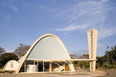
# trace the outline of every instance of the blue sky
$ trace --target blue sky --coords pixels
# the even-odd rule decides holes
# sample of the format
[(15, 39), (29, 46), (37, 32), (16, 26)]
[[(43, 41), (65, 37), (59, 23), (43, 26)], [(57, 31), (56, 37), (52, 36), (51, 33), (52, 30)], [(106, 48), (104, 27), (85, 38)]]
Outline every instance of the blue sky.
[(87, 34), (87, 30), (94, 28), (98, 30), (98, 39), (97, 56), (103, 56), (107, 46), (112, 46), (116, 45), (116, 0), (0, 0), (0, 46), (4, 48), (7, 52), (11, 52), (15, 50), (19, 45), (21, 43), (29, 45), (33, 44), (34, 41), (42, 35), (47, 33), (51, 33), (56, 35), (62, 40), (69, 52), (71, 55), (71, 53), (80, 55), (88, 52)]

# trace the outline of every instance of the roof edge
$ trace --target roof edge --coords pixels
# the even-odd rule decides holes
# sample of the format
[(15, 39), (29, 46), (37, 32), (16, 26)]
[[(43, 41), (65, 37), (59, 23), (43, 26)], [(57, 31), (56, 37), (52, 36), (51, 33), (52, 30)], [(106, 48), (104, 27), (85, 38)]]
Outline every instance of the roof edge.
[(52, 36), (58, 39), (61, 43), (66, 51), (69, 58), (70, 58), (69, 54), (65, 46), (61, 40), (60, 38), (53, 34), (45, 34), (41, 36), (31, 45), (31, 46), (27, 52), (24, 56), (22, 60), (19, 65), (18, 69), (16, 70), (15, 74), (18, 73), (23, 63), (28, 55), (32, 49), (36, 44), (39, 40), (46, 36)]

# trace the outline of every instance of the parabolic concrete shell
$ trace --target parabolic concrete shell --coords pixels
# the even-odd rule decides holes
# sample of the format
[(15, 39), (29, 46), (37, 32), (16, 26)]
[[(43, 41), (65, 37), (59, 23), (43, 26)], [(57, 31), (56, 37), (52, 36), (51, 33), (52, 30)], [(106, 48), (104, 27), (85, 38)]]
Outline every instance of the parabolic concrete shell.
[(15, 73), (18, 73), (25, 60), (29, 59), (34, 60), (42, 60), (57, 59), (57, 60), (60, 59), (58, 60), (65, 59), (71, 59), (68, 52), (63, 43), (56, 35), (50, 34), (46, 34), (42, 36), (37, 39), (32, 45), (22, 59), (21, 58), (20, 64), (18, 68)]
[(27, 59), (36, 59), (40, 60), (55, 59), (70, 59), (70, 57), (67, 51), (67, 50), (61, 40), (56, 36), (52, 34), (46, 34), (46, 35), (42, 37), (38, 40), (36, 41), (34, 46), (33, 47), (30, 51), (27, 57)]

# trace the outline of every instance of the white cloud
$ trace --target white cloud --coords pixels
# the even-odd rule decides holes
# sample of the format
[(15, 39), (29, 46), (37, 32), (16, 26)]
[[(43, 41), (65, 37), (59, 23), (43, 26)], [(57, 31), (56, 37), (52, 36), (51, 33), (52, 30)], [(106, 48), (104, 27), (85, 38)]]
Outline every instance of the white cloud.
[(10, 7), (13, 11), (18, 12), (19, 11), (17, 7), (15, 6), (10, 6)]
[(107, 5), (105, 4), (107, 4), (107, 0), (102, 0), (98, 1), (82, 1), (77, 3), (79, 4), (73, 5), (75, 6), (70, 9), (71, 10), (70, 17), (68, 21), (68, 23), (71, 22), (77, 21), (76, 22), (80, 20), (81, 19), (85, 20), (84, 21), (83, 23), (86, 23), (84, 22), (89, 23), (91, 23), (89, 22), (93, 20), (94, 17), (94, 20), (100, 21), (101, 19), (98, 17), (104, 17), (105, 16), (108, 9)]
[[(65, 28), (60, 28), (56, 30), (59, 31), (71, 31), (79, 29), (81, 29), (89, 27), (94, 28), (93, 26), (95, 25), (99, 25), (98, 27), (101, 25), (103, 25), (106, 17), (106, 13), (107, 13), (109, 7), (107, 7), (107, 0), (102, 0), (98, 1), (84, 1), (78, 2), (76, 5), (72, 5), (74, 6), (68, 9), (70, 10), (64, 10), (63, 12), (63, 16), (67, 16), (63, 18), (67, 18), (66, 21), (67, 19), (67, 24), (70, 25)], [(83, 24), (86, 24), (86, 26), (84, 25), (83, 27)], [(90, 26), (87, 26), (88, 25)]]
[(69, 27), (56, 29), (54, 30), (58, 31), (71, 31), (79, 29), (83, 29), (87, 27), (89, 25), (78, 25), (74, 23), (68, 26)]
[(102, 28), (99, 30), (98, 31), (98, 39), (102, 39), (106, 37), (112, 36), (112, 35), (116, 34), (116, 29), (115, 31), (116, 28), (113, 27), (109, 28), (104, 28), (106, 27)]
[(18, 12), (19, 11), (17, 7), (12, 4), (11, 2), (2, 2), (2, 5), (7, 6), (5, 7), (11, 8), (14, 12)]
[(97, 48), (102, 48), (104, 45), (100, 43), (98, 43), (97, 46)]
[(62, 33), (66, 36), (71, 37), (69, 34), (65, 33)]
[(66, 18), (67, 22), (66, 25), (67, 23), (67, 27), (63, 27), (55, 29), (57, 31), (72, 31), (81, 29), (81, 32), (83, 28), (83, 30), (87, 30), (93, 28), (94, 28), (98, 30), (98, 37), (99, 39), (103, 39), (103, 38), (111, 36), (116, 34), (116, 29), (115, 31), (116, 27), (114, 25), (110, 25), (106, 24), (109, 19), (108, 18), (109, 13), (111, 12), (111, 7), (113, 10), (112, 6), (110, 6), (109, 0), (98, 0), (100, 1), (94, 0), (92, 0), (88, 1), (78, 1), (78, 3), (74, 5), (72, 6), (74, 7), (69, 8), (68, 12), (67, 10), (64, 10), (63, 15), (63, 16), (67, 16), (63, 18)]
[(68, 23), (72, 22), (70, 21), (75, 21), (77, 18), (81, 16), (85, 13), (86, 13), (86, 11), (82, 11), (84, 12), (81, 12), (75, 16), (70, 19), (69, 19)]

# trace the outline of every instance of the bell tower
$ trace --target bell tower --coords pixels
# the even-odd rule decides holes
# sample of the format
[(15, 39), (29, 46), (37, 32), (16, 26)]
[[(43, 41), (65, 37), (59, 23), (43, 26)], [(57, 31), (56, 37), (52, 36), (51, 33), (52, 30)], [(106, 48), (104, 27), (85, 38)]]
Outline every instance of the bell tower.
[[(89, 59), (96, 59), (96, 54), (97, 48), (97, 30), (96, 29), (92, 29), (87, 31), (88, 43), (89, 55)], [(96, 67), (96, 60), (95, 61), (91, 61), (90, 64), (90, 71), (95, 71)]]

